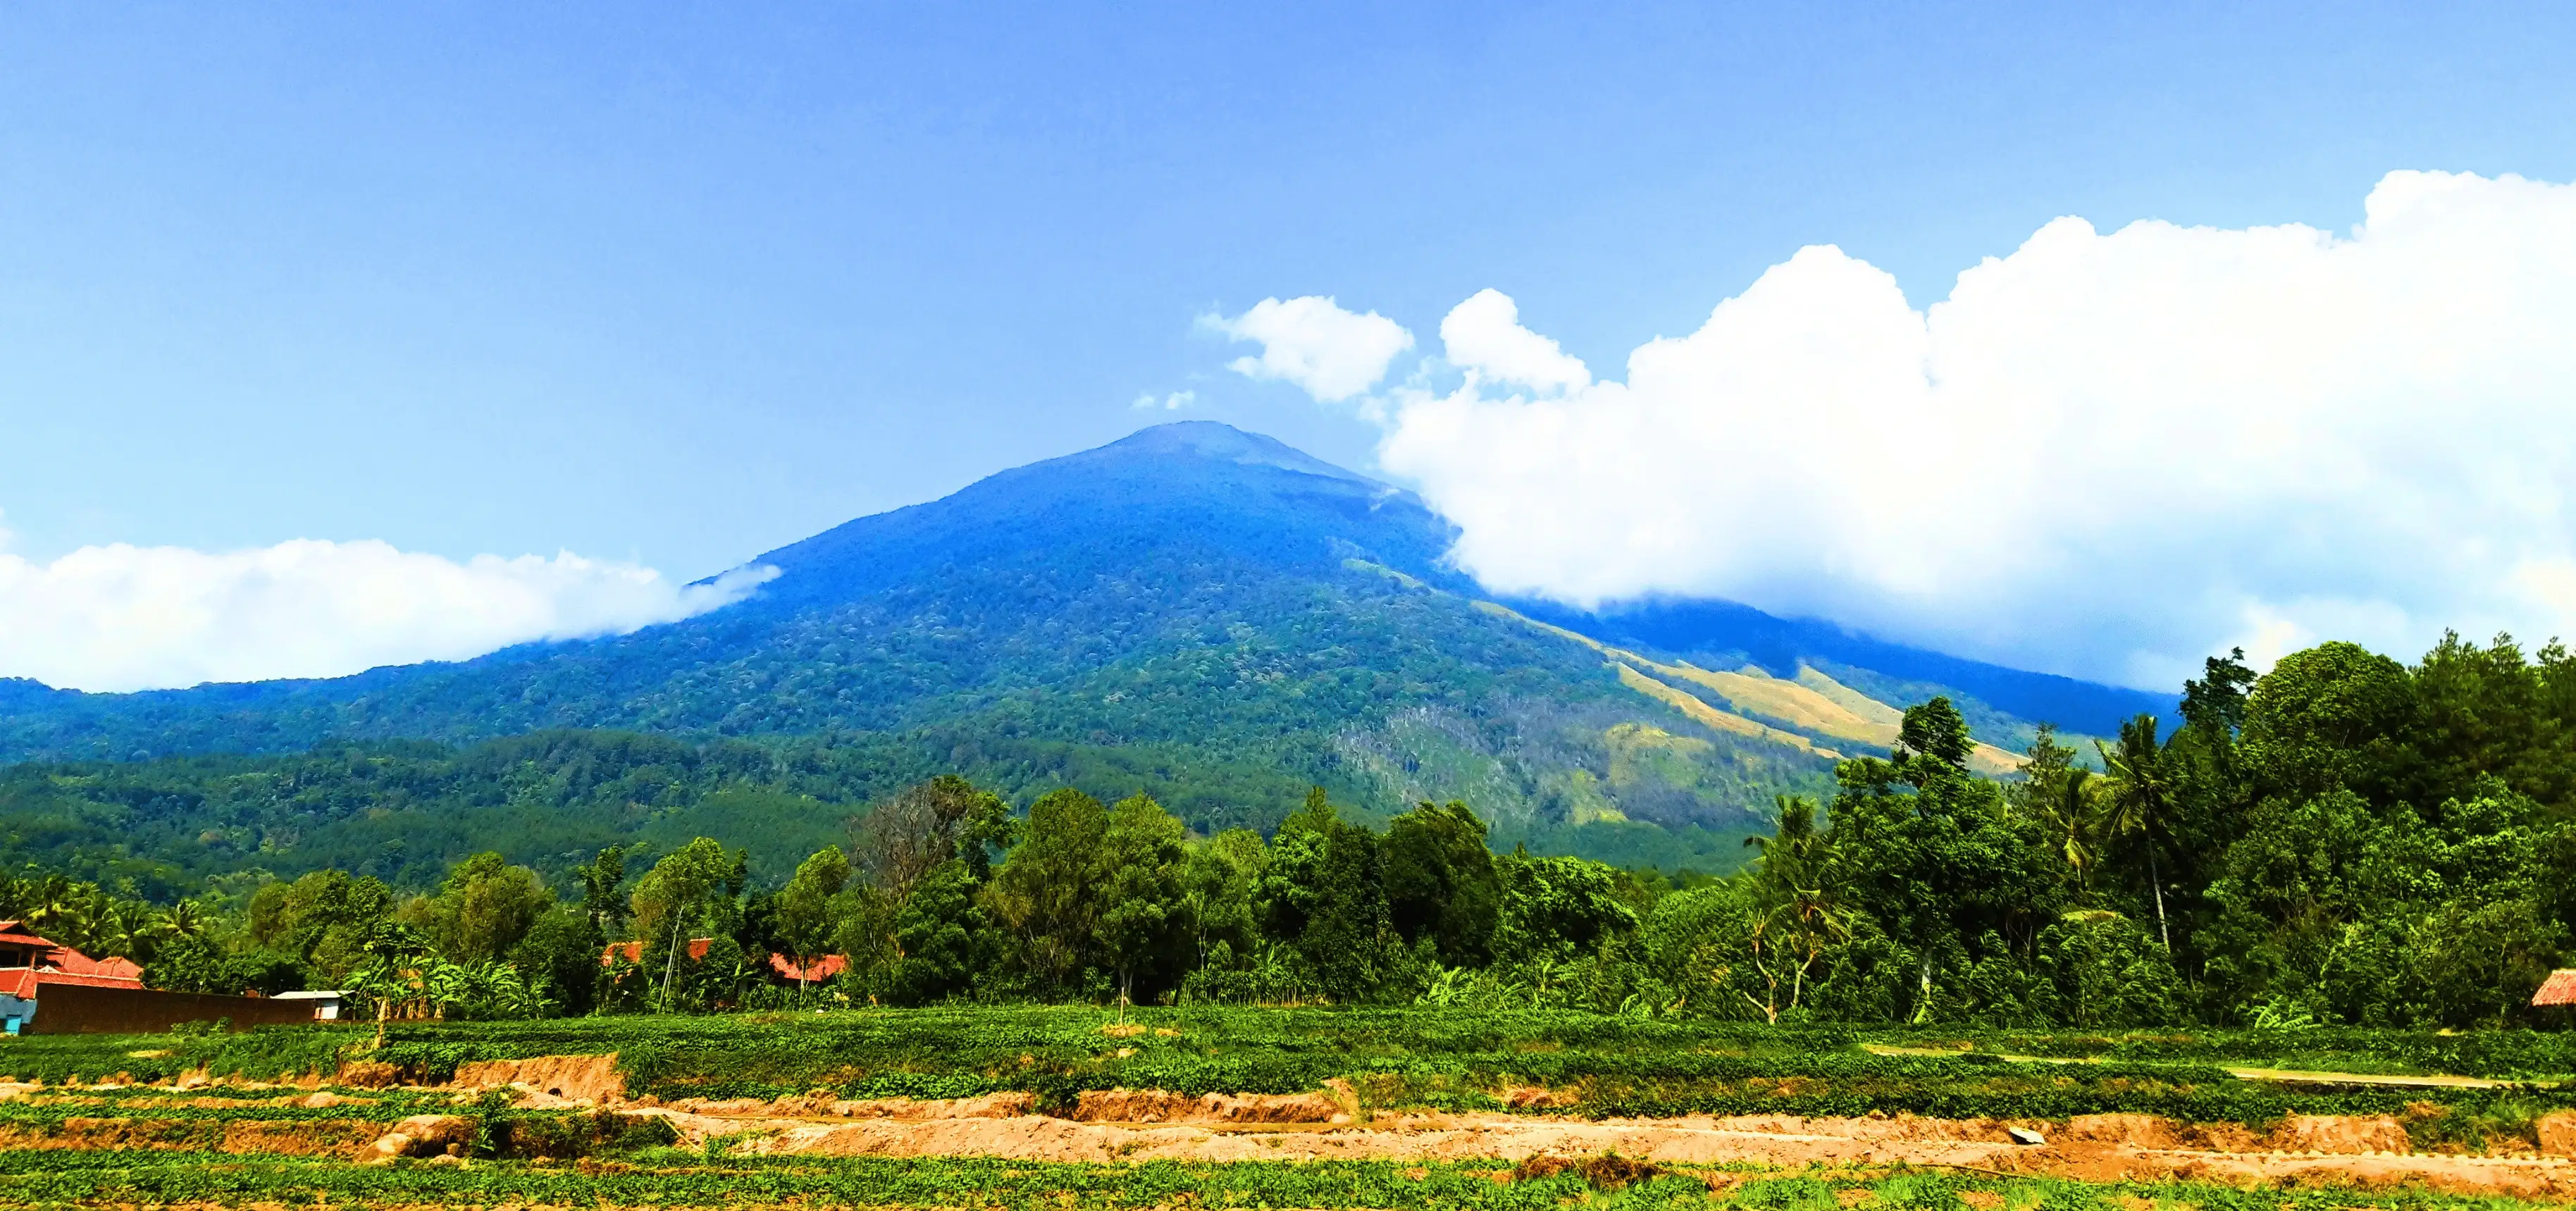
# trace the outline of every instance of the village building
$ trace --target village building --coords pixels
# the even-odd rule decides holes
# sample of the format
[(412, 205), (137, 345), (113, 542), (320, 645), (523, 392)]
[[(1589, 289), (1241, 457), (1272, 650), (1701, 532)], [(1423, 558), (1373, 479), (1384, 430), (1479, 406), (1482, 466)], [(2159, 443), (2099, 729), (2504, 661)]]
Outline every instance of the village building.
[[(822, 956), (801, 964), (788, 956), (772, 953), (764, 968), (772, 978), (786, 984), (810, 985), (829, 982), (848, 968), (848, 958), (837, 954)], [(622, 963), (632, 970), (653, 970), (647, 960), (644, 943), (640, 941), (613, 942), (604, 947), (600, 961), (602, 968), (614, 970)], [(687, 962), (702, 962), (710, 951), (713, 939), (701, 937), (688, 939), (685, 953)], [(665, 955), (665, 961), (677, 960), (677, 955)], [(620, 972), (612, 979), (624, 979), (625, 972)]]
[(2530, 1003), (2536, 1007), (2576, 1005), (2576, 969), (2555, 969), (2535, 993)]
[(181, 1022), (228, 1020), (234, 1027), (314, 1022), (315, 1002), (171, 992), (144, 987), (141, 967), (124, 957), (98, 959), (36, 934), (16, 920), (0, 921), (0, 1031), (7, 1035), (82, 1033), (139, 1033), (164, 1031)]

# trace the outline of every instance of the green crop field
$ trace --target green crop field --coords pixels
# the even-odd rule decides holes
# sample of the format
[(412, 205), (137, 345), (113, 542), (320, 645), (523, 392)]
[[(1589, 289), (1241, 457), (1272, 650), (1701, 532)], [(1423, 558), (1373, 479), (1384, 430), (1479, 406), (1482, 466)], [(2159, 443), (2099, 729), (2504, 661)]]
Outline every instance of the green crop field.
[(2406, 1211), (2417, 1208), (2519, 1208), (2531, 1203), (2420, 1191), (2272, 1188), (2252, 1190), (2212, 1183), (2099, 1183), (1924, 1170), (1823, 1169), (1787, 1174), (1729, 1166), (1655, 1166), (1599, 1158), (1560, 1165), (1481, 1162), (1271, 1162), (1072, 1164), (986, 1159), (863, 1158), (721, 1159), (664, 1148), (618, 1161), (571, 1166), (518, 1163), (370, 1167), (286, 1158), (160, 1152), (0, 1153), (0, 1202), (10, 1205), (227, 1206), (726, 1207), (760, 1205), (974, 1208), (1445, 1208), (1474, 1209), (1734, 1207), (1758, 1211), (1845, 1211), (1853, 1206), (1908, 1211)]
[[(1533, 1087), (1560, 1092), (1554, 1112), (1586, 1117), (1752, 1113), (2061, 1119), (2078, 1114), (2139, 1111), (2190, 1121), (2262, 1124), (2292, 1113), (2400, 1114), (2420, 1104), (2510, 1113), (2576, 1108), (2576, 1091), (2559, 1084), (2576, 1066), (2576, 1036), (2529, 1031), (2458, 1035), (2357, 1029), (2158, 1031), (2121, 1034), (1779, 1027), (1616, 1017), (1572, 1012), (1234, 1007), (1142, 1008), (1122, 1014), (1081, 1006), (1008, 1006), (701, 1016), (649, 1015), (499, 1022), (391, 1024), (379, 1046), (369, 1026), (273, 1028), (223, 1035), (25, 1037), (0, 1043), (0, 1075), (24, 1081), (169, 1082), (188, 1072), (253, 1081), (329, 1075), (354, 1059), (390, 1065), (412, 1083), (439, 1084), (469, 1061), (613, 1053), (632, 1098), (774, 1098), (823, 1092), (839, 1098), (947, 1098), (1020, 1091), (1053, 1108), (1090, 1089), (1157, 1089), (1183, 1093), (1299, 1093), (1347, 1080), (1368, 1109), (1499, 1110), (1503, 1091)], [(2428, 1087), (2307, 1079), (2242, 1079), (2230, 1069), (2465, 1076), (2494, 1085)]]
[[(1025, 1092), (1040, 1110), (1064, 1111), (1083, 1091), (1120, 1088), (1199, 1093), (1295, 1093), (1345, 1085), (1359, 1119), (1418, 1111), (1499, 1111), (1511, 1090), (1543, 1088), (1558, 1095), (1530, 1112), (1572, 1120), (1744, 1113), (2059, 1121), (2081, 1114), (2131, 1112), (2263, 1130), (2297, 1114), (2390, 1115), (2422, 1152), (2529, 1154), (2539, 1116), (2576, 1107), (2566, 1036), (2520, 1032), (2449, 1035), (2370, 1030), (2081, 1032), (1790, 1028), (1548, 1012), (1222, 1007), (1114, 1011), (1056, 1006), (389, 1024), (290, 1028), (148, 1036), (37, 1036), (0, 1040), (0, 1072), (20, 1087), (0, 1104), (0, 1206), (669, 1206), (1498, 1208), (1720, 1206), (1799, 1211), (1869, 1207), (2001, 1211), (2489, 1207), (2524, 1205), (2451, 1193), (2179, 1181), (2093, 1183), (1956, 1168), (1660, 1165), (1600, 1154), (1530, 1159), (1061, 1162), (972, 1157), (747, 1156), (722, 1134), (685, 1141), (651, 1108), (689, 1098), (946, 1097)], [(637, 1109), (533, 1108), (502, 1092), (435, 1088), (472, 1061), (611, 1053)], [(474, 1141), (454, 1160), (356, 1164), (366, 1143), (416, 1114), (461, 1115)], [(2332, 1074), (2484, 1077), (2475, 1084), (2386, 1086)], [(2229, 1070), (2292, 1068), (2317, 1073), (2294, 1080), (2244, 1079)], [(391, 1088), (350, 1087), (356, 1064)]]

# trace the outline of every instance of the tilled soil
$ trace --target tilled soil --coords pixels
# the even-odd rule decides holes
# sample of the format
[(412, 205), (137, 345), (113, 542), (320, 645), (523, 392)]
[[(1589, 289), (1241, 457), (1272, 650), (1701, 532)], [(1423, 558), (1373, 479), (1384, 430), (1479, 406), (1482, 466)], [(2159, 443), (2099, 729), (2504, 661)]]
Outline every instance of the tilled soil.
[[(1135, 1160), (1500, 1160), (1617, 1155), (1641, 1161), (1688, 1164), (1745, 1163), (1774, 1167), (1916, 1165), (2099, 1181), (2175, 1179), (2298, 1185), (2418, 1185), (2466, 1193), (2576, 1200), (2576, 1116), (2554, 1116), (2540, 1125), (2541, 1153), (2479, 1157), (2414, 1153), (2402, 1123), (2383, 1116), (2294, 1116), (2265, 1134), (2234, 1124), (2184, 1124), (2144, 1115), (2084, 1115), (2064, 1123), (1891, 1117), (1809, 1118), (1787, 1115), (1590, 1120), (1538, 1114), (1366, 1113), (1346, 1085), (1301, 1095), (1188, 1095), (1156, 1090), (1089, 1091), (1060, 1115), (1038, 1113), (1029, 1094), (1011, 1093), (947, 1100), (808, 1098), (627, 1104), (611, 1057), (557, 1057), (468, 1065), (449, 1088), (461, 1100), (492, 1088), (511, 1087), (526, 1108), (608, 1107), (667, 1118), (687, 1147), (714, 1141), (739, 1152), (768, 1155), (994, 1156), (1035, 1161), (1096, 1162)], [(246, 1122), (227, 1125), (221, 1150), (315, 1155), (363, 1153), (386, 1124)], [(0, 1130), (0, 1148), (168, 1147), (205, 1138), (192, 1129), (104, 1118), (68, 1121), (59, 1136)], [(1534, 1109), (1552, 1104), (1546, 1090), (1519, 1090), (1506, 1104)], [(2007, 1132), (2016, 1127), (2038, 1132), (2045, 1144), (2018, 1145)], [(306, 1104), (343, 1095), (323, 1093), (291, 1099)]]
[[(836, 1122), (664, 1109), (686, 1144), (727, 1137), (738, 1151), (774, 1155), (996, 1156), (1039, 1161), (1193, 1160), (1503, 1160), (1612, 1153), (1644, 1161), (1695, 1164), (1735, 1162), (1794, 1168), (1812, 1165), (1919, 1165), (2104, 1180), (2186, 1179), (2298, 1184), (2419, 1184), (2457, 1191), (2558, 1199), (2576, 1197), (2576, 1162), (2554, 1157), (2471, 1157), (2407, 1153), (2404, 1133), (2391, 1119), (2293, 1120), (2277, 1139), (2261, 1139), (2240, 1128), (2190, 1128), (2136, 1116), (2095, 1116), (2061, 1125), (1912, 1119), (1806, 1119), (1770, 1116), (1587, 1120), (1511, 1115), (1382, 1115), (1367, 1123), (1271, 1124), (1214, 1121), (1090, 1122), (1032, 1114), (949, 1113), (954, 1107), (915, 1102), (901, 1112)], [(2033, 1126), (2051, 1141), (2038, 1147), (2016, 1144), (2004, 1133), (2007, 1126)]]

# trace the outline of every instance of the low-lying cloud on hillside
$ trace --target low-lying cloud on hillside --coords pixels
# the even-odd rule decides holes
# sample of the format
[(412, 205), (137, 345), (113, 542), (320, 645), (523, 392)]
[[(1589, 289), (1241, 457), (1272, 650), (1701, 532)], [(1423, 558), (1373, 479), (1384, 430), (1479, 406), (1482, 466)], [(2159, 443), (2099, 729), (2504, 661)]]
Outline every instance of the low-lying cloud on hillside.
[(1445, 355), (1362, 407), (1385, 426), (1379, 459), (1463, 527), (1456, 560), (1497, 590), (1540, 593), (1584, 605), (1655, 592), (1719, 596), (2007, 663), (2163, 689), (2232, 643), (2265, 658), (2322, 637), (2353, 638), (2411, 658), (2450, 625), (2477, 636), (2507, 627), (2533, 642), (2576, 627), (2576, 187), (2447, 173), (2395, 172), (2368, 194), (2365, 223), (2343, 235), (2297, 225), (2230, 230), (2141, 222), (2104, 234), (2077, 217), (2048, 223), (2016, 251), (1963, 272), (1946, 301), (1915, 311), (1889, 275), (1828, 245), (1803, 249), (1715, 308), (1699, 331), (1636, 348), (1623, 381), (1604, 381), (1518, 322), (1511, 300), (1490, 290), (1466, 301), (1440, 325)]
[(386, 543), (297, 540), (259, 549), (214, 554), (170, 547), (92, 546), (42, 565), (0, 551), (0, 676), (31, 677), (55, 686), (101, 691), (178, 687), (204, 682), (343, 675), (382, 665), (468, 658), (520, 642), (616, 634), (693, 615), (739, 600), (776, 570), (744, 568), (704, 585), (676, 585), (650, 568), (559, 553), (554, 558), (479, 556), (461, 563), (432, 555), (403, 552)]

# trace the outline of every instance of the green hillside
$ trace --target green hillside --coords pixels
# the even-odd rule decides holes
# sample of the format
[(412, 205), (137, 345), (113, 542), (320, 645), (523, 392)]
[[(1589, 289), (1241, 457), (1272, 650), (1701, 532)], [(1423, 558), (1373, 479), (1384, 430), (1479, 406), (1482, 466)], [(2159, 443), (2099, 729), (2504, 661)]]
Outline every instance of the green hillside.
[[(757, 560), (781, 573), (751, 601), (618, 638), (517, 648), (474, 661), (376, 670), (350, 678), (99, 696), (0, 682), (0, 760), (46, 763), (13, 770), (0, 813), (12, 853), (171, 863), (190, 870), (241, 862), (429, 870), (496, 827), (517, 847), (564, 853), (614, 837), (654, 835), (674, 813), (767, 855), (832, 833), (857, 805), (933, 773), (958, 771), (1024, 799), (1065, 784), (1108, 798), (1146, 789), (1200, 829), (1274, 825), (1316, 784), (1380, 819), (1423, 799), (1467, 799), (1511, 842), (1661, 865), (1733, 865), (1734, 837), (1766, 821), (1774, 794), (1827, 788), (1835, 758), (1885, 750), (1898, 708), (1947, 688), (1988, 739), (2018, 750), (2032, 721), (2004, 704), (2066, 705), (2096, 717), (2053, 719), (2080, 733), (2170, 701), (1893, 648), (1754, 613), (1567, 618), (1533, 602), (1500, 608), (1442, 562), (1454, 531), (1415, 498), (1258, 436), (1202, 422), (1153, 428), (1111, 446), (999, 474), (938, 502), (864, 518)], [(597, 790), (647, 776), (661, 779), (650, 794)], [(1857, 653), (1895, 668), (1885, 675), (1851, 663)], [(1854, 686), (1905, 688), (1881, 702)], [(1922, 661), (1952, 682), (1921, 681)]]

